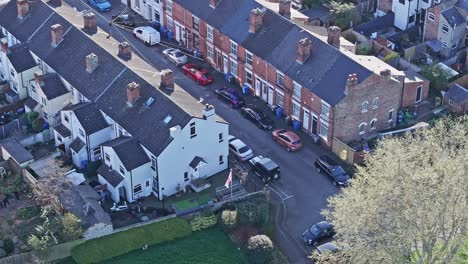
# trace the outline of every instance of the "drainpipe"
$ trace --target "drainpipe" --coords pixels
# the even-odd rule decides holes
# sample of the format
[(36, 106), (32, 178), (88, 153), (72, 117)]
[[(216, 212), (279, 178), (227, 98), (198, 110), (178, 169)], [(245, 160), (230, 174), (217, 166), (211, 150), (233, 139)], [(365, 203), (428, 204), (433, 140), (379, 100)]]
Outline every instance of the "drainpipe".
[(407, 21), (406, 21), (407, 23), (405, 27), (406, 30), (408, 27), (410, 14), (411, 4), (412, 0), (408, 0), (409, 6), (408, 6)]
[(133, 179), (133, 175), (131, 170), (130, 173), (131, 187), (132, 201), (133, 203), (134, 198), (134, 194)]
[(452, 50), (453, 42), (452, 44), (453, 40), (453, 36), (457, 25), (455, 22), (453, 29), (452, 30), (450, 41), (450, 45), (449, 50), (450, 50), (449, 54), (452, 55), (453, 49)]

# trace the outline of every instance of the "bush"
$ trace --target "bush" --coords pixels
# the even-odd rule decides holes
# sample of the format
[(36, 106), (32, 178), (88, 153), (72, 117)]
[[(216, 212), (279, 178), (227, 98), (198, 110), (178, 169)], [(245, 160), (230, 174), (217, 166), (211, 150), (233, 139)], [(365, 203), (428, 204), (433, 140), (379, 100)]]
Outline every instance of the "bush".
[(32, 205), (34, 206), (30, 206), (21, 208), (17, 211), (17, 215), (18, 219), (25, 220), (27, 220), (39, 215), (40, 211), (40, 206)]
[(61, 220), (62, 221), (63, 229), (63, 237), (64, 241), (69, 241), (78, 239), (81, 235), (83, 231), (82, 227), (81, 226), (81, 220), (75, 216), (76, 215), (70, 213), (66, 213)]
[(12, 253), (14, 250), (14, 242), (9, 238), (7, 238), (3, 240), (4, 246), (3, 244), (3, 248), (6, 252), (8, 254)]
[(44, 120), (43, 118), (39, 117), (40, 118), (36, 118), (32, 123), (32, 128), (35, 132), (39, 132), (43, 130)]
[(26, 112), (26, 117), (28, 125), (32, 125), (33, 121), (35, 120), (39, 117), (39, 113), (35, 112), (28, 112), (27, 114)]
[(240, 203), (237, 206), (238, 211), (242, 218), (241, 219), (244, 223), (249, 224), (254, 224), (257, 228), (262, 229), (268, 224), (269, 220), (269, 205), (263, 200), (248, 200)]
[(212, 214), (205, 216), (200, 215), (195, 217), (195, 218), (190, 221), (190, 226), (191, 224), (192, 231), (197, 231), (208, 228), (215, 225), (217, 223), (217, 219), (216, 215)]
[(248, 242), (248, 255), (251, 263), (271, 263), (273, 259), (273, 244), (271, 240), (268, 236), (264, 235), (257, 235), (250, 238)]
[(128, 253), (129, 252), (141, 248), (145, 245), (150, 245), (172, 240), (190, 235), (192, 231), (190, 225), (186, 220), (177, 218), (167, 220), (138, 227), (88, 241), (72, 249), (72, 256), (75, 261), (80, 264), (91, 263), (98, 263), (105, 260)]
[(5, 250), (1, 248), (0, 249), (0, 258), (3, 258), (7, 256), (7, 254)]
[(222, 210), (221, 218), (224, 225), (228, 227), (233, 227), (236, 225), (237, 221), (237, 211), (225, 210), (223, 212)]
[(383, 58), (382, 60), (387, 63), (399, 57), (398, 53), (393, 52), (391, 53), (390, 53)]

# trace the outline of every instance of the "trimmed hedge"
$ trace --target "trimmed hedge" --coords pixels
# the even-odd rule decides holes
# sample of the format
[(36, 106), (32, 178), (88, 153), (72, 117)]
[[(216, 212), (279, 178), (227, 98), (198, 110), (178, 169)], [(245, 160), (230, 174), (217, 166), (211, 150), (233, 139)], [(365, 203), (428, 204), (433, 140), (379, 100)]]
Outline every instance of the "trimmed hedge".
[(150, 224), (120, 232), (88, 241), (72, 249), (72, 256), (75, 261), (80, 264), (98, 263), (111, 258), (122, 255), (137, 249), (141, 249), (145, 245), (151, 245), (160, 243), (191, 235), (192, 230), (190, 225), (186, 220), (178, 218), (172, 218), (167, 220)]

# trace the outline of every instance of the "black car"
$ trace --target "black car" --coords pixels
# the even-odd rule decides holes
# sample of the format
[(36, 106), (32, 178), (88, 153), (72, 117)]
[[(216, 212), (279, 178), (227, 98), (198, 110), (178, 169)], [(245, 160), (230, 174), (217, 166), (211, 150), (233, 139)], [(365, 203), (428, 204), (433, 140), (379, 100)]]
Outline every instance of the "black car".
[(327, 175), (333, 179), (333, 184), (336, 186), (348, 186), (350, 177), (348, 176), (342, 167), (337, 164), (337, 163), (327, 156), (321, 156), (316, 159), (316, 160), (314, 164), (318, 171)]
[(241, 112), (242, 116), (251, 121), (260, 128), (262, 129), (269, 130), (273, 128), (273, 121), (266, 116), (265, 113), (257, 109), (250, 106), (246, 107), (242, 107)]
[(134, 15), (129, 13), (130, 14), (123, 14), (112, 16), (112, 22), (118, 24), (125, 26), (134, 28), (136, 25), (136, 20)]
[(334, 229), (332, 224), (326, 221), (322, 221), (313, 225), (304, 232), (302, 236), (304, 242), (309, 245), (315, 245), (321, 240), (332, 237), (335, 233)]
[(266, 183), (271, 180), (275, 179), (275, 180), (280, 178), (280, 169), (279, 165), (278, 165), (270, 159), (266, 157), (259, 155), (249, 160), (249, 161), (252, 165), (252, 171), (259, 176), (264, 183)]
[(244, 98), (240, 95), (234, 90), (233, 89), (223, 88), (224, 89), (219, 89), (215, 90), (215, 94), (216, 93), (218, 98), (223, 101), (231, 105), (232, 108), (239, 108), (245, 105), (245, 103)]

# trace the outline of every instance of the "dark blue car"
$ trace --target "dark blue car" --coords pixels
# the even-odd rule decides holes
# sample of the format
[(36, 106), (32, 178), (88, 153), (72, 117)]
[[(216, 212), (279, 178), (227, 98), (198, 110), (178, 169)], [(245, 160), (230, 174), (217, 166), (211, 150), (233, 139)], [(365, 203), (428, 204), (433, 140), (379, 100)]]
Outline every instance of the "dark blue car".
[(333, 225), (326, 221), (322, 221), (320, 222), (315, 224), (303, 232), (302, 236), (303, 242), (309, 245), (317, 245), (318, 242), (324, 239), (332, 237), (335, 233), (333, 226)]
[(110, 10), (111, 8), (111, 3), (106, 0), (88, 0), (88, 3), (99, 11), (102, 12), (106, 12)]
[(225, 88), (221, 89), (219, 89), (215, 90), (215, 94), (216, 92), (218, 98), (226, 103), (230, 104), (232, 108), (240, 108), (245, 105), (245, 103), (244, 99), (238, 92), (233, 89)]

